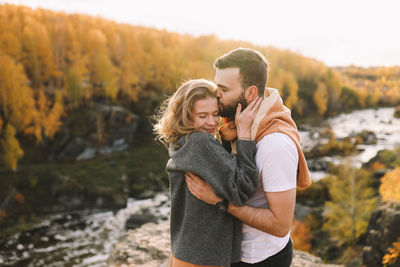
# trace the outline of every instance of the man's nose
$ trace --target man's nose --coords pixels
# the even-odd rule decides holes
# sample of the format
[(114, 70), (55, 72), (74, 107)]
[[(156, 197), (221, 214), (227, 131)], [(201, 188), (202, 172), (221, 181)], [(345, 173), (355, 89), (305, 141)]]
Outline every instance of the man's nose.
[(219, 89), (217, 89), (216, 92), (216, 96), (217, 98), (221, 98), (221, 93)]

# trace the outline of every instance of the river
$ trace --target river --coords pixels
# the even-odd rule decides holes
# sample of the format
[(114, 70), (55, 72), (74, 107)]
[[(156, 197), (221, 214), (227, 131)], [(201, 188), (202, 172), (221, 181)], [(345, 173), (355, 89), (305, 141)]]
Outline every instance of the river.
[[(355, 135), (363, 131), (372, 131), (376, 138), (376, 143), (370, 144), (361, 144), (357, 145), (358, 154), (347, 156), (329, 156), (315, 159), (321, 161), (331, 162), (335, 164), (348, 163), (360, 169), (362, 164), (367, 162), (376, 155), (378, 151), (385, 149), (392, 149), (400, 145), (400, 119), (394, 117), (394, 108), (379, 108), (377, 109), (365, 109), (343, 114), (326, 120), (323, 126), (306, 126), (301, 128), (307, 128), (307, 131), (300, 131), (303, 151), (308, 151), (318, 143), (326, 143), (328, 140), (320, 136), (320, 132), (325, 128), (330, 127), (338, 139)], [(312, 180), (318, 180), (328, 174), (323, 171), (310, 171)], [(310, 159), (309, 164), (313, 161)]]
[[(123, 239), (126, 232), (125, 223), (131, 214), (148, 213), (155, 215), (160, 220), (167, 220), (169, 211), (169, 200), (166, 193), (161, 193), (150, 199), (141, 200), (129, 199), (127, 207), (116, 212), (111, 211), (92, 213), (84, 212), (54, 215), (43, 219), (41, 223), (26, 231), (14, 235), (4, 240), (0, 240), (0, 266), (76, 266), (80, 267), (93, 266), (107, 266), (106, 262), (113, 245)], [(350, 135), (354, 135), (364, 130), (373, 131), (377, 139), (376, 144), (358, 145), (359, 154), (348, 157), (325, 157), (320, 160), (338, 163), (346, 161), (356, 166), (360, 166), (376, 155), (379, 150), (390, 149), (400, 145), (400, 119), (393, 118), (394, 108), (379, 108), (362, 110), (340, 115), (327, 120), (323, 126), (302, 126), (300, 133), (302, 140), (302, 146), (305, 151), (309, 150), (316, 144), (325, 142), (320, 133), (323, 128), (330, 126), (337, 137), (342, 138)], [(310, 173), (313, 180), (317, 180), (326, 175), (325, 171), (314, 171)]]

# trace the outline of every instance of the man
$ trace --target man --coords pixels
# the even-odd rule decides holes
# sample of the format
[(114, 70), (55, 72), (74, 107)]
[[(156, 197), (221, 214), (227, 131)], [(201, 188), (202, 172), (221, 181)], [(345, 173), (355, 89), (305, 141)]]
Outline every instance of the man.
[(221, 210), (225, 210), (243, 222), (243, 238), (241, 248), (241, 261), (230, 266), (290, 266), (293, 254), (293, 247), (290, 237), (290, 230), (294, 215), (296, 192), (296, 186), (302, 188), (308, 187), (311, 183), (307, 166), (304, 156), (300, 148), (300, 139), (296, 126), (291, 117), (289, 110), (284, 106), (277, 90), (270, 88), (265, 88), (267, 80), (269, 66), (264, 56), (256, 50), (242, 48), (238, 48), (222, 56), (215, 61), (214, 66), (216, 70), (215, 79), (217, 86), (217, 96), (221, 116), (225, 118), (225, 124), (221, 127), (220, 132), (221, 138), (232, 142), (232, 149), (235, 150), (234, 142), (236, 137), (235, 122), (228, 119), (235, 115), (236, 108), (239, 102), (243, 107), (258, 95), (264, 98), (252, 126), (251, 138), (257, 142), (256, 162), (259, 175), (259, 186), (257, 191), (249, 200), (246, 206), (236, 206), (215, 195), (210, 185), (192, 173), (186, 174), (186, 179), (189, 189), (194, 196), (211, 205), (216, 205)]

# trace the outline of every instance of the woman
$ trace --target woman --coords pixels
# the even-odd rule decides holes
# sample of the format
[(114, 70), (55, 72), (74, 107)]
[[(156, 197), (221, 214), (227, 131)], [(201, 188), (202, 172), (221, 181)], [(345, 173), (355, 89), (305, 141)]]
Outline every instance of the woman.
[(218, 102), (215, 96), (216, 84), (203, 79), (197, 79), (186, 82), (176, 91), (172, 97), (165, 101), (158, 115), (158, 123), (154, 126), (154, 130), (159, 140), (169, 145), (169, 154), (171, 158), (168, 162), (166, 168), (170, 179), (171, 213), (170, 231), (172, 252), (169, 266), (175, 267), (188, 266), (229, 266), (231, 262), (240, 261), (240, 241), (241, 227), (240, 222), (230, 215), (217, 209), (216, 206), (207, 204), (194, 197), (189, 191), (184, 177), (186, 172), (192, 172), (206, 180), (220, 197), (238, 205), (244, 205), (248, 198), (255, 192), (258, 182), (258, 177), (254, 157), (256, 149), (255, 142), (250, 140), (250, 128), (261, 99), (256, 99), (242, 112), (239, 103), (235, 119), (238, 132), (237, 151), (237, 156), (227, 152), (216, 138), (217, 128), (220, 121), (219, 115)]

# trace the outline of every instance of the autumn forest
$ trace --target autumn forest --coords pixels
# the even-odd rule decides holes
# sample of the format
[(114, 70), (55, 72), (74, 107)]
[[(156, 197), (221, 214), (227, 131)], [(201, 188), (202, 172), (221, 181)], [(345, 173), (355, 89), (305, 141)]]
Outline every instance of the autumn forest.
[(126, 106), (132, 106), (146, 116), (153, 112), (154, 105), (174, 91), (179, 83), (190, 78), (204, 77), (208, 79), (213, 79), (212, 63), (215, 58), (235, 47), (252, 47), (264, 52), (271, 64), (271, 70), (268, 86), (279, 89), (287, 106), (292, 109), (295, 117), (312, 116), (325, 116), (345, 110), (382, 105), (394, 105), (400, 102), (400, 67), (363, 69), (354, 67), (332, 69), (317, 61), (291, 52), (269, 47), (258, 47), (246, 42), (222, 41), (214, 36), (193, 37), (143, 27), (119, 24), (99, 18), (82, 15), (70, 15), (45, 10), (9, 5), (2, 5), (0, 9), (0, 95), (0, 130), (3, 164), (15, 170), (19, 159), (24, 155), (18, 141), (18, 135), (33, 135), (37, 143), (52, 138), (62, 123), (63, 119), (71, 110), (94, 101), (116, 102)]

